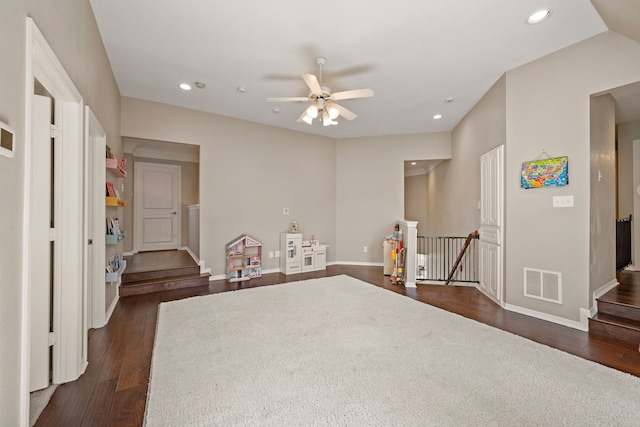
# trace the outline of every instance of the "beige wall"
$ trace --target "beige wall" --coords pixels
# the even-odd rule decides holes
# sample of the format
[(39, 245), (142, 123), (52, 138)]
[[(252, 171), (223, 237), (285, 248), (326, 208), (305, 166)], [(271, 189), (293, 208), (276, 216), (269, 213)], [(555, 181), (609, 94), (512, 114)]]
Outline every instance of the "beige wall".
[(615, 184), (616, 177), (615, 162), (615, 99), (609, 94), (591, 97), (590, 118), (590, 250), (589, 272), (590, 294), (611, 281), (615, 279), (616, 267), (616, 207)]
[(0, 204), (0, 227), (3, 231), (0, 249), (0, 352), (0, 425), (14, 426), (20, 424), (21, 402), (20, 368), (26, 361), (26, 354), (21, 354), (22, 304), (22, 241), (25, 150), (25, 110), (26, 16), (32, 17), (76, 86), (106, 131), (109, 143), (116, 148), (120, 145), (120, 133), (119, 92), (110, 68), (88, 1), (76, 0), (4, 0), (0, 16), (0, 49), (5, 59), (0, 62), (0, 120), (16, 129), (16, 154), (14, 159), (0, 158), (0, 198), (9, 202)]
[(618, 179), (618, 218), (626, 218), (630, 215), (634, 215), (632, 223), (633, 230), (632, 251), (633, 268), (637, 270), (640, 263), (640, 225), (638, 218), (634, 213), (634, 203), (636, 199), (640, 197), (636, 191), (636, 188), (640, 183), (634, 179), (634, 159), (638, 157), (637, 152), (634, 157), (633, 140), (640, 140), (640, 120), (624, 123), (617, 125), (617, 144), (618, 148), (617, 155)]
[[(200, 189), (201, 257), (214, 276), (224, 273), (224, 244), (242, 233), (249, 233), (262, 242), (265, 255), (279, 249), (279, 234), (287, 230), (291, 221), (296, 220), (305, 237), (313, 236), (329, 245), (328, 262), (382, 263), (382, 239), (390, 233), (396, 220), (404, 217), (404, 159), (441, 159), (450, 157), (450, 134), (446, 132), (433, 134), (335, 140), (166, 105), (127, 98), (122, 99), (122, 136), (200, 145)], [(264, 258), (265, 270), (278, 268), (278, 259)], [(282, 215), (282, 208), (289, 208), (290, 216)], [(364, 245), (372, 250), (363, 253)]]
[(8, 4), (3, 3), (0, 19), (0, 50), (5, 58), (15, 58), (10, 61), (6, 60), (0, 61), (0, 120), (15, 128), (15, 158), (11, 159), (0, 156), (0, 197), (3, 201), (0, 205), (0, 226), (2, 230), (2, 242), (0, 249), (0, 349), (0, 425), (19, 425), (20, 409), (20, 384), (22, 311), (21, 286), (22, 256), (22, 231), (23, 223), (22, 212), (24, 189), (24, 117), (25, 59), (26, 6), (21, 0), (10, 0)]
[(417, 229), (418, 236), (425, 236), (427, 224), (427, 174), (419, 174), (421, 175), (406, 176), (404, 180), (404, 204), (405, 212), (404, 219), (410, 220), (418, 222)]
[[(507, 100), (506, 199), (506, 296), (508, 304), (574, 321), (580, 321), (580, 308), (590, 308), (590, 221), (592, 213), (590, 207), (590, 95), (640, 80), (640, 44), (612, 32), (607, 32), (532, 62), (507, 73)], [(570, 184), (564, 187), (524, 190), (519, 187), (520, 162), (538, 157), (543, 149), (554, 155), (569, 157)], [(562, 273), (563, 305), (525, 298), (523, 292), (523, 267), (530, 267)], [(552, 196), (574, 195), (575, 208), (552, 208)], [(613, 176), (604, 176), (607, 181), (613, 180)]]
[(160, 159), (140, 157), (136, 157), (130, 154), (126, 154), (128, 173), (125, 182), (125, 199), (127, 202), (127, 207), (124, 211), (123, 216), (127, 231), (127, 238), (124, 244), (123, 251), (128, 252), (134, 251), (133, 244), (135, 229), (135, 224), (133, 218), (133, 214), (135, 207), (135, 201), (133, 197), (133, 193), (135, 176), (135, 170), (134, 166), (135, 162), (140, 162), (177, 165), (181, 167), (181, 236), (180, 247), (185, 247), (189, 246), (188, 235), (188, 221), (187, 206), (199, 203), (199, 164), (194, 162), (164, 160)]
[(640, 140), (640, 120), (624, 123), (617, 125), (617, 140), (618, 150), (617, 154), (618, 174), (618, 218), (627, 218), (634, 210), (634, 197), (637, 197), (635, 189), (638, 183), (634, 183), (633, 176), (633, 140)]
[[(287, 231), (292, 220), (296, 220), (306, 238), (312, 235), (329, 246), (328, 261), (335, 261), (336, 197), (336, 140), (320, 137), (177, 107), (127, 98), (122, 98), (122, 136), (200, 145), (200, 256), (214, 276), (224, 274), (225, 260), (224, 244), (246, 232), (263, 243), (264, 270), (279, 268), (278, 258), (268, 258), (269, 252), (279, 250), (280, 233)], [(289, 208), (290, 215), (283, 215), (283, 208)]]
[[(342, 139), (337, 142), (337, 150), (337, 260), (346, 263), (383, 263), (382, 243), (385, 237), (390, 234), (396, 221), (404, 218), (404, 160), (422, 160), (447, 159), (451, 157), (451, 134), (447, 132), (437, 133)], [(368, 252), (362, 251), (366, 245)]]
[(506, 80), (503, 75), (452, 131), (452, 154), (450, 160), (442, 162), (427, 175), (428, 213), (427, 235), (466, 236), (480, 227), (480, 212), (477, 205), (480, 200), (480, 156), (494, 148), (506, 143)]

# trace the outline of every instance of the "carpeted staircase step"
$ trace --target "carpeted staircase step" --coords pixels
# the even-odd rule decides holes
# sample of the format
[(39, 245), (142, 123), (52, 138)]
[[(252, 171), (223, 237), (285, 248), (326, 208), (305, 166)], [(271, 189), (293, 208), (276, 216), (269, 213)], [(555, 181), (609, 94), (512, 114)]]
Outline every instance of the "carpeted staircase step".
[(185, 276), (198, 275), (200, 274), (200, 266), (196, 264), (192, 266), (160, 270), (145, 271), (129, 273), (125, 270), (122, 276), (122, 284), (125, 284), (139, 282), (147, 280), (172, 278)]
[(635, 320), (640, 322), (640, 307), (632, 305), (627, 303), (616, 301), (606, 301), (598, 298), (597, 305), (598, 309), (598, 313), (603, 313)]
[(589, 320), (589, 332), (616, 338), (636, 345), (640, 342), (640, 321), (637, 320), (599, 312)]
[(119, 293), (120, 297), (145, 294), (168, 290), (201, 286), (208, 286), (210, 274), (198, 274), (191, 274), (179, 276), (173, 276), (134, 281), (136, 282), (121, 283), (120, 289)]

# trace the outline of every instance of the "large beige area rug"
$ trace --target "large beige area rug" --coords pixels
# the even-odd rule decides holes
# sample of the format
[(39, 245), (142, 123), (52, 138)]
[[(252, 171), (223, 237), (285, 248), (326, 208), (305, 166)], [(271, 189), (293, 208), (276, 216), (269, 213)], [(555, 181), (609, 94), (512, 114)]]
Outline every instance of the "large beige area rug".
[(419, 302), (346, 276), (340, 276), (229, 292), (161, 304), (160, 308), (145, 421), (145, 426), (243, 426), (250, 425), (295, 426), (329, 425), (404, 426), (567, 426), (640, 425), (640, 379)]

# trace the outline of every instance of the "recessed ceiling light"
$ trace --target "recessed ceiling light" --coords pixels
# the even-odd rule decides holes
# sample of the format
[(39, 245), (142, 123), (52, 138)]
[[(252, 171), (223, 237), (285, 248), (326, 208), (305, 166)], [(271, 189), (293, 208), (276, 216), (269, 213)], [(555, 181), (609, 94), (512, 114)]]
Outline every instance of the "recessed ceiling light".
[(181, 83), (180, 85), (179, 83), (179, 88), (183, 90), (188, 91), (192, 90), (192, 88), (190, 84), (185, 83)]
[(241, 93), (245, 93), (247, 89), (245, 87), (239, 86), (238, 88), (237, 86), (237, 91)]
[(411, 162), (411, 164), (412, 166), (418, 164), (415, 162)]
[(196, 87), (200, 89), (204, 89), (206, 86), (206, 84), (202, 82), (197, 81), (194, 83)]
[(437, 120), (442, 118), (442, 115), (441, 114), (437, 114), (433, 116), (433, 119)]
[(544, 21), (550, 16), (551, 12), (550, 10), (540, 10), (530, 15), (527, 21), (530, 24), (536, 24), (540, 23)]
[(272, 111), (272, 112), (278, 114), (276, 113), (280, 113), (281, 110), (280, 109), (276, 107), (277, 108), (273, 108)]

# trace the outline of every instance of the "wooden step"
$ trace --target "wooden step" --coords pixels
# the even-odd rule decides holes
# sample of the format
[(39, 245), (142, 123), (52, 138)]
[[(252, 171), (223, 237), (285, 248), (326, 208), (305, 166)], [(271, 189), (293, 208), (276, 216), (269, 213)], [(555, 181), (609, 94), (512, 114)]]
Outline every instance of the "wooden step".
[(198, 273), (179, 276), (173, 276), (147, 279), (133, 282), (122, 283), (119, 292), (120, 297), (145, 294), (164, 291), (168, 290), (201, 286), (209, 286), (209, 274), (202, 274)]
[(605, 313), (598, 313), (589, 320), (589, 333), (597, 334), (615, 338), (636, 345), (640, 342), (640, 321)]
[(597, 302), (598, 313), (602, 313), (630, 319), (640, 322), (640, 307), (632, 305), (622, 302), (618, 301), (598, 299)]
[(157, 270), (134, 272), (129, 272), (125, 271), (122, 276), (122, 284), (138, 282), (149, 280), (160, 279), (174, 278), (186, 276), (199, 275), (200, 273), (200, 267), (195, 262), (193, 266), (187, 266), (178, 268), (174, 268), (162, 270)]

